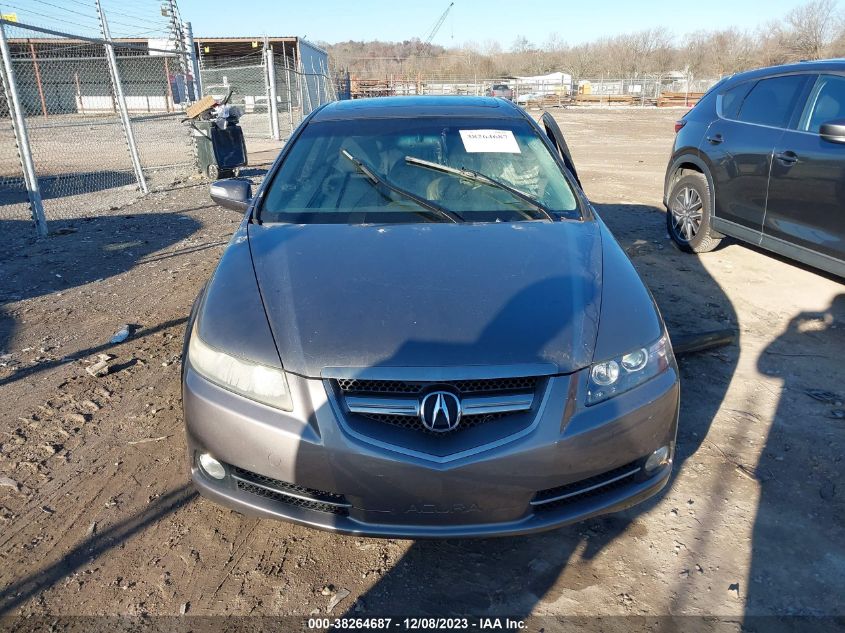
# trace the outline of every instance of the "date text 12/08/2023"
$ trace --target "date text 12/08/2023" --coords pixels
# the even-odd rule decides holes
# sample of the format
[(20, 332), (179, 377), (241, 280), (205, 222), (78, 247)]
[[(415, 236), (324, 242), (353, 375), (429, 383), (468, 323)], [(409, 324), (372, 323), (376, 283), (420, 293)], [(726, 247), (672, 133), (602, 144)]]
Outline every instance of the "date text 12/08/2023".
[(522, 619), (495, 617), (475, 618), (459, 617), (455, 618), (445, 617), (416, 617), (396, 618), (384, 617), (340, 618), (317, 618), (308, 618), (306, 627), (310, 630), (399, 630), (412, 631), (473, 630), (520, 630), (525, 628), (525, 623)]

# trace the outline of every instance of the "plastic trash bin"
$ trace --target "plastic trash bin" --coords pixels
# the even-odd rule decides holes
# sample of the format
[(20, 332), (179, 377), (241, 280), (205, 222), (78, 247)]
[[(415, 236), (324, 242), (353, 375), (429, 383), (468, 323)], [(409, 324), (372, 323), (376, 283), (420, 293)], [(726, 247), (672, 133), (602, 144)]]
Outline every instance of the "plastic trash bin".
[(212, 120), (195, 120), (192, 124), (192, 135), (195, 141), (198, 169), (212, 180), (236, 175), (240, 167), (247, 166), (247, 154), (243, 132), (239, 125), (229, 122), (223, 130)]

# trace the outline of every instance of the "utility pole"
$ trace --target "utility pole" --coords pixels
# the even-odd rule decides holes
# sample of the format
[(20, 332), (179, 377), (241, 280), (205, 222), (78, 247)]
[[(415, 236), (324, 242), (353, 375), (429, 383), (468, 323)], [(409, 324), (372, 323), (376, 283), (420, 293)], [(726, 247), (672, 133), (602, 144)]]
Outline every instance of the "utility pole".
[(192, 71), (194, 90), (194, 95), (196, 100), (202, 99), (202, 84), (199, 64), (194, 41), (193, 36), (192, 26), (190, 22), (184, 22), (185, 41), (185, 45), (187, 49)]
[(137, 181), (142, 193), (148, 193), (148, 189), (131, 125), (131, 121), (129, 116), (113, 45), (107, 21), (101, 6), (100, 0), (95, 0), (96, 7), (98, 12), (102, 34), (105, 41), (104, 45), (112, 82), (126, 139)]
[(0, 52), (2, 56), (3, 68), (0, 74), (2, 78), (12, 116), (12, 123), (17, 142), (18, 150), (34, 223), (39, 237), (45, 237), (48, 231), (40, 189), (31, 153), (26, 123), (21, 109), (11, 57), (5, 33), (5, 22), (0, 20)]
[[(186, 38), (176, 0), (167, 0), (168, 4), (168, 11), (170, 19), (172, 32), (176, 48), (179, 54), (180, 64), (180, 70), (184, 80), (186, 93), (188, 92), (188, 83), (187, 78), (191, 69), (186, 48)], [(185, 94), (187, 99), (189, 95)], [(200, 97), (196, 95), (197, 99)]]

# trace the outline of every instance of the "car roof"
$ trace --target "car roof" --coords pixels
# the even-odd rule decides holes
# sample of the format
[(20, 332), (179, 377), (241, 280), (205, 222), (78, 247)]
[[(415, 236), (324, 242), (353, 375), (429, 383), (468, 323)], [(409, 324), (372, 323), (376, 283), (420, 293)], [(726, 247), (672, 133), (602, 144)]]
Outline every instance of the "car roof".
[(454, 117), (475, 118), (524, 118), (523, 112), (510, 102), (499, 98), (467, 96), (398, 96), (394, 97), (380, 97), (330, 102), (314, 114), (313, 122), (378, 118)]
[(782, 74), (802, 72), (806, 73), (832, 71), (836, 71), (841, 72), (845, 71), (845, 58), (832, 59), (804, 61), (756, 69), (735, 74), (729, 78), (731, 83), (752, 79), (757, 79), (769, 76)]

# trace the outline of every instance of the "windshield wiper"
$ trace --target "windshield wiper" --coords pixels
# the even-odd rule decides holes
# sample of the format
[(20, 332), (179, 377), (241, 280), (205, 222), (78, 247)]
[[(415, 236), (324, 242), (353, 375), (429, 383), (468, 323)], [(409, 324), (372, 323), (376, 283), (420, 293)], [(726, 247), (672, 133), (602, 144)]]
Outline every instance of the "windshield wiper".
[(422, 207), (432, 212), (436, 215), (449, 221), (456, 223), (463, 222), (463, 218), (453, 212), (448, 210), (437, 204), (401, 188), (378, 176), (370, 166), (354, 156), (343, 148), (340, 153), (355, 166), (357, 170), (361, 173), (376, 187), (383, 187), (397, 194), (413, 201)]
[(493, 178), (475, 171), (466, 169), (460, 169), (443, 165), (414, 157), (406, 155), (405, 160), (406, 164), (417, 166), (448, 174), (468, 180), (499, 188), (522, 200), (540, 212), (550, 221), (555, 221), (549, 208), (531, 196), (513, 187)]

